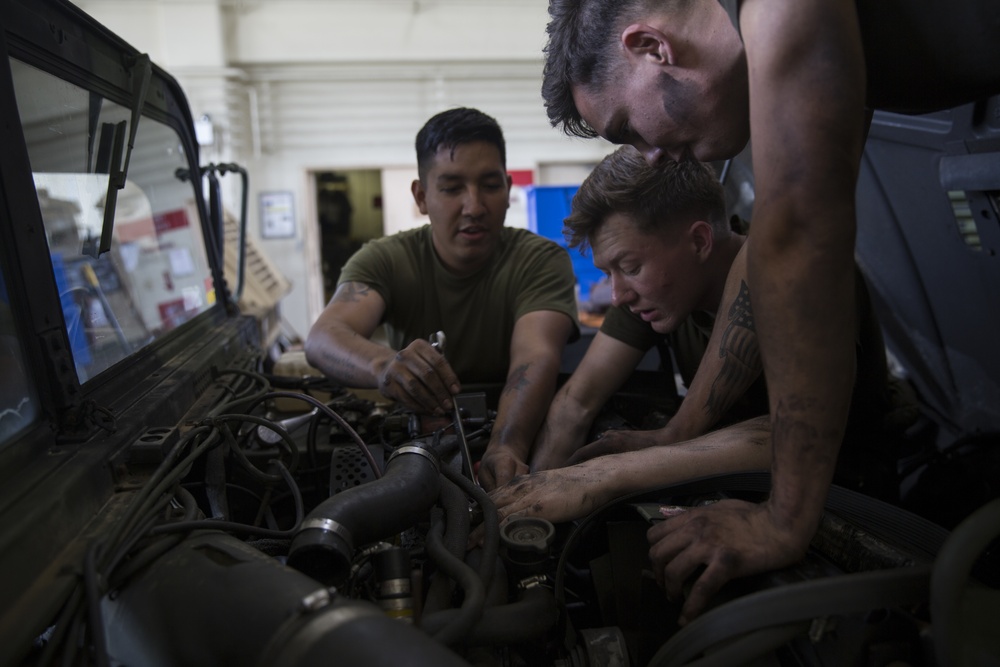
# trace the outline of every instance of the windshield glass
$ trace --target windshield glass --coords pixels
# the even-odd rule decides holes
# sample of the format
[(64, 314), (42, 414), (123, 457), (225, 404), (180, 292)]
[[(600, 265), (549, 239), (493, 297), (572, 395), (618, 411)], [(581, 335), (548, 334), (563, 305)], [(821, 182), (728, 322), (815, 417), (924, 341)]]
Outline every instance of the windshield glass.
[(118, 191), (111, 250), (94, 259), (93, 254), (100, 241), (113, 151), (109, 150), (116, 125), (131, 118), (128, 109), (17, 60), (11, 59), (15, 91), (77, 376), (82, 384), (215, 304), (215, 292), (194, 197), (196, 184), (184, 176), (190, 166), (177, 133), (171, 127), (145, 116), (139, 123), (125, 188)]

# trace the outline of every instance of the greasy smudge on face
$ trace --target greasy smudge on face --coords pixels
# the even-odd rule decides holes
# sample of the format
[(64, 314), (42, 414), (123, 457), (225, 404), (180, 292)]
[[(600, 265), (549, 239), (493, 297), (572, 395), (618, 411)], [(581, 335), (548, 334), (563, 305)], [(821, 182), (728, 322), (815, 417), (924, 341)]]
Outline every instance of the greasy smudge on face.
[(667, 117), (671, 119), (675, 127), (689, 127), (693, 121), (692, 111), (696, 108), (698, 92), (692, 83), (682, 81), (672, 76), (667, 72), (659, 72), (659, 84), (663, 109)]

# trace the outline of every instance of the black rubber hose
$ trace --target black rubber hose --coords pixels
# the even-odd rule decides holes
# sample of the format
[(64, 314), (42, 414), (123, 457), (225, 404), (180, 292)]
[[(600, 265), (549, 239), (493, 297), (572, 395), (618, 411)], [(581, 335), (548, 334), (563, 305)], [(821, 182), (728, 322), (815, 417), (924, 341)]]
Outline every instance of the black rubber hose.
[(702, 615), (679, 631), (660, 648), (649, 663), (649, 667), (668, 667), (684, 665), (718, 643), (762, 629), (823, 616), (864, 612), (873, 609), (927, 602), (931, 567), (922, 565), (841, 575), (785, 585), (737, 598)]
[(940, 665), (955, 665), (970, 664), (963, 655), (962, 633), (963, 629), (962, 604), (963, 598), (969, 587), (970, 572), (981, 554), (1000, 533), (1000, 499), (996, 499), (976, 510), (956, 527), (941, 549), (935, 562), (931, 582), (931, 604), (932, 636), (936, 657)]
[[(443, 467), (442, 474), (442, 483), (439, 503), (444, 509), (446, 518), (445, 531), (443, 540), (450, 553), (459, 558), (464, 558), (467, 549), (471, 522), (468, 499), (462, 489), (449, 478), (460, 474), (461, 460), (456, 458)], [(459, 470), (454, 467), (457, 463)], [(448, 475), (449, 470), (453, 475)]]
[(288, 565), (328, 585), (340, 584), (348, 574), (356, 548), (380, 540), (409, 528), (423, 518), (438, 498), (440, 487), (437, 455), (429, 448), (413, 444), (401, 448), (390, 458), (383, 476), (375, 481), (348, 489), (326, 500), (308, 514), (290, 546)]
[(194, 530), (222, 530), (247, 535), (277, 539), (288, 539), (294, 535), (303, 521), (304, 507), (301, 494), (295, 481), (286, 467), (277, 459), (270, 462), (278, 471), (278, 475), (283, 478), (290, 489), (295, 506), (295, 522), (294, 527), (284, 530), (273, 530), (230, 521), (223, 521), (210, 519), (189, 521), (179, 521), (157, 525), (148, 530), (148, 535), (157, 535), (184, 532)]
[[(506, 568), (502, 558), (495, 557), (494, 574), (487, 590), (487, 598), (486, 603), (487, 607), (505, 605), (510, 602), (510, 586)], [(479, 546), (468, 551), (465, 557), (466, 563), (478, 572), (482, 571), (482, 560), (483, 552)]]
[[(443, 543), (448, 552), (457, 558), (464, 558), (468, 540), (470, 522), (467, 498), (461, 489), (442, 475), (442, 482), (439, 503), (444, 508), (445, 524)], [(451, 608), (454, 581), (439, 571), (433, 578), (429, 587), (423, 608), (425, 614)]]
[[(128, 560), (124, 561), (121, 565), (114, 568), (109, 568), (110, 575), (107, 579), (109, 589), (117, 588), (123, 585), (137, 572), (177, 545), (185, 539), (185, 533), (177, 533), (167, 536), (163, 536), (153, 539), (141, 549), (128, 554)], [(129, 543), (134, 547), (134, 543)]]
[(307, 402), (338, 424), (357, 446), (369, 464), (376, 479), (383, 473), (366, 444), (353, 427), (339, 414), (328, 405), (309, 395), (295, 392), (276, 391), (256, 396), (252, 401), (247, 403), (245, 410), (249, 413), (257, 405), (264, 401), (278, 398), (300, 400)]
[(790, 642), (799, 636), (808, 633), (811, 623), (806, 622), (761, 629), (750, 633), (720, 648), (713, 648), (712, 653), (701, 659), (689, 663), (684, 667), (726, 667), (751, 663), (754, 659), (764, 655)]
[[(551, 590), (540, 585), (526, 590), (517, 602), (485, 608), (480, 621), (466, 633), (462, 643), (469, 646), (494, 646), (529, 641), (541, 637), (553, 627), (559, 618), (559, 611)], [(448, 624), (453, 622), (460, 610), (450, 609), (425, 617), (421, 625), (422, 629), (432, 635), (438, 632)]]
[(482, 559), (480, 563), (479, 574), (485, 589), (489, 588), (494, 574), (499, 548), (499, 520), (495, 504), (485, 491), (462, 474), (449, 468), (445, 468), (443, 472), (447, 478), (459, 486), (480, 505), (483, 515), (484, 537), (482, 547)]
[(447, 645), (465, 642), (470, 631), (479, 621), (484, 611), (486, 595), (480, 576), (462, 560), (449, 553), (442, 540), (444, 522), (440, 508), (435, 508), (431, 514), (431, 526), (426, 539), (426, 547), (428, 554), (435, 564), (448, 576), (457, 581), (464, 593), (462, 605), (454, 614), (449, 616), (448, 622), (437, 629), (433, 634), (434, 639)]

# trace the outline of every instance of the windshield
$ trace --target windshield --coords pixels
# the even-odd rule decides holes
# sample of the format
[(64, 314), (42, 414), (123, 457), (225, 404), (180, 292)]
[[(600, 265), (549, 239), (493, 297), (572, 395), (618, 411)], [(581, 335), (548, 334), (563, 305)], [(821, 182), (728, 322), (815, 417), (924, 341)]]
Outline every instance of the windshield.
[(145, 116), (139, 124), (125, 187), (118, 193), (111, 250), (94, 259), (101, 235), (112, 159), (109, 145), (115, 125), (130, 119), (129, 109), (17, 60), (11, 59), (15, 92), (77, 376), (81, 384), (209, 308), (215, 303), (215, 293), (195, 200), (197, 184), (184, 177), (190, 166), (177, 133), (171, 127)]

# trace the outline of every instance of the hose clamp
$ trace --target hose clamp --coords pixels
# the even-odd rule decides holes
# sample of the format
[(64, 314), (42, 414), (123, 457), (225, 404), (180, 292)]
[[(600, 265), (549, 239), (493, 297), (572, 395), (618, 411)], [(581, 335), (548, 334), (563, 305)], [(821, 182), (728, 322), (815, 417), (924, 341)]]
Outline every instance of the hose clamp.
[(435, 471), (440, 472), (440, 467), (437, 457), (426, 448), (414, 445), (405, 445), (395, 450), (390, 456), (387, 462), (387, 464), (397, 457), (406, 454), (417, 454), (426, 458), (431, 461), (435, 469)]
[(324, 532), (332, 533), (343, 539), (348, 545), (353, 552), (353, 540), (349, 530), (344, 526), (333, 519), (318, 517), (305, 520), (301, 525), (299, 532), (312, 529), (320, 530)]

